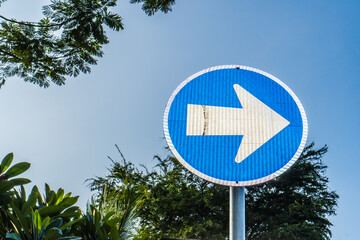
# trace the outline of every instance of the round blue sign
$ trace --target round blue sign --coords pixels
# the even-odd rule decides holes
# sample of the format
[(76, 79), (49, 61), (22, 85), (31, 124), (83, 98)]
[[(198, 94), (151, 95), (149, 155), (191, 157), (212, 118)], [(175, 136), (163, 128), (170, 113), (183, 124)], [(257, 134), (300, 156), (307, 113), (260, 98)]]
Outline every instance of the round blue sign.
[(209, 68), (193, 75), (180, 84), (168, 101), (164, 116), (164, 131), (166, 140), (174, 156), (191, 172), (211, 182), (231, 186), (247, 186), (266, 182), (278, 176), (288, 169), (299, 157), (305, 145), (308, 127), (305, 112), (298, 98), (283, 82), (271, 75), (259, 70), (244, 66), (230, 65)]

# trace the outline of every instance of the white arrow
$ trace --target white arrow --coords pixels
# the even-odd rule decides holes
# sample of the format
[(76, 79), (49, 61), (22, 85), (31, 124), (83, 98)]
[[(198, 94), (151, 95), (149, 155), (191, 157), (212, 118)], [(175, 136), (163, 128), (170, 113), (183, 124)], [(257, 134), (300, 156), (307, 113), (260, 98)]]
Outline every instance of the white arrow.
[(236, 83), (233, 87), (242, 106), (242, 108), (236, 108), (212, 106), (188, 104), (187, 107), (187, 121), (186, 134), (190, 136), (195, 135), (243, 135), (241, 143), (236, 156), (235, 160), (238, 164), (242, 161), (291, 123), (281, 116), (243, 88)]

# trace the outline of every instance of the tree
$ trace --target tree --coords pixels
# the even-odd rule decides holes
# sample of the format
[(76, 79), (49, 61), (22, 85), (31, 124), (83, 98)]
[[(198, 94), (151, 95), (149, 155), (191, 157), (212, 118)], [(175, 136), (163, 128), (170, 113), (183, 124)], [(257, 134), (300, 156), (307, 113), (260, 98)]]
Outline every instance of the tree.
[(1, 162), (0, 167), (0, 239), (5, 236), (7, 231), (12, 228), (11, 224), (9, 220), (9, 204), (11, 203), (14, 192), (10, 191), (16, 186), (22, 185), (26, 184), (30, 182), (30, 180), (25, 178), (13, 178), (24, 172), (30, 167), (30, 163), (24, 162), (18, 163), (13, 166), (11, 166), (14, 157), (13, 153), (10, 153), (5, 156)]
[[(63, 189), (59, 189), (56, 193), (46, 183), (44, 199), (41, 195), (37, 187), (33, 187), (29, 196), (27, 198), (24, 186), (22, 185), (27, 184), (31, 181), (25, 178), (12, 178), (26, 171), (30, 167), (30, 163), (24, 162), (18, 163), (10, 167), (13, 160), (13, 154), (11, 153), (4, 157), (1, 163), (0, 168), (0, 239), (25, 239), (29, 240), (34, 239), (59, 239), (66, 235), (71, 236), (70, 228), (75, 219), (79, 219), (81, 212), (79, 207), (73, 206), (77, 201), (78, 197), (72, 197), (71, 193), (65, 194)], [(66, 239), (80, 239), (79, 237), (73, 236)], [(20, 186), (20, 191), (16, 190), (14, 186)]]
[[(109, 42), (104, 28), (107, 27), (114, 31), (118, 31), (124, 28), (121, 17), (117, 14), (110, 11), (109, 9), (116, 6), (117, 0), (51, 0), (51, 4), (43, 7), (44, 18), (37, 22), (19, 21), (0, 15), (0, 18), (4, 20), (1, 24), (0, 31), (0, 87), (5, 84), (7, 78), (17, 76), (27, 81), (45, 88), (50, 86), (50, 82), (60, 85), (65, 84), (66, 77), (71, 76), (75, 77), (82, 73), (89, 73), (91, 70), (91, 65), (97, 65), (97, 58), (103, 57), (102, 47)], [(171, 7), (175, 2), (174, 0), (131, 0), (130, 3), (143, 3), (142, 7), (146, 14), (150, 16), (154, 14), (158, 11), (167, 12), (172, 10)], [(6, 0), (0, 0), (0, 4)]]
[[(157, 156), (155, 158), (158, 163), (152, 171), (138, 169), (135, 165), (125, 159), (119, 150), (122, 161), (112, 161), (109, 175), (89, 180), (91, 189), (97, 189), (105, 184), (113, 186), (129, 183), (132, 185), (146, 187), (148, 193), (139, 212), (139, 226), (135, 239), (187, 238), (198, 239), (226, 239), (228, 235), (229, 203), (229, 194), (228, 187), (218, 185), (205, 181), (190, 173), (179, 164), (171, 155), (164, 159)], [(335, 192), (329, 190), (326, 174), (327, 166), (323, 163), (322, 159), (327, 150), (326, 146), (316, 150), (313, 143), (306, 147), (298, 161), (285, 173), (276, 179), (264, 184), (247, 188), (246, 195), (246, 232), (248, 240), (273, 239), (279, 240), (306, 239), (331, 239), (331, 234), (329, 216), (335, 215), (338, 196)]]
[(36, 185), (34, 186), (29, 196), (27, 197), (24, 187), (22, 185), (20, 192), (14, 189), (15, 195), (11, 201), (8, 215), (9, 217), (9, 221), (13, 227), (12, 229), (6, 231), (6, 239), (16, 239), (33, 240), (60, 239), (66, 237), (66, 239), (81, 239), (81, 238), (73, 235), (71, 231), (71, 226), (75, 223), (80, 220), (81, 211), (78, 206), (72, 206), (77, 202), (78, 196), (72, 198), (71, 193), (64, 194), (64, 190), (60, 188), (57, 192), (53, 191), (46, 183), (45, 188), (45, 195), (43, 199)]
[(319, 149), (314, 149), (314, 143), (311, 144), (305, 148), (301, 156), (291, 169), (286, 172), (274, 181), (271, 181), (264, 184), (248, 188), (246, 209), (247, 215), (246, 221), (247, 229), (247, 239), (251, 240), (270, 239), (282, 240), (303, 239), (307, 239), (318, 240), (331, 238), (331, 232), (330, 228), (332, 225), (328, 217), (336, 214), (337, 199), (340, 197), (333, 191), (329, 191), (328, 186), (329, 179), (326, 176), (326, 170), (327, 166), (323, 163), (322, 159), (328, 148), (325, 146)]
[[(23, 178), (13, 178), (25, 171), (30, 167), (30, 163), (18, 163), (10, 168), (13, 158), (13, 154), (9, 153), (2, 161), (0, 167), (0, 239), (31, 240), (81, 239), (96, 240), (117, 240), (126, 239), (131, 234), (130, 230), (135, 221), (138, 211), (139, 204), (143, 194), (137, 193), (127, 185), (120, 187), (121, 191), (113, 192), (105, 192), (97, 194), (88, 204), (87, 212), (83, 213), (78, 206), (73, 205), (78, 201), (78, 196), (71, 196), (71, 193), (66, 193), (63, 189), (59, 188), (57, 192), (53, 190), (45, 183), (45, 194), (42, 196), (37, 187), (33, 187), (30, 194), (27, 196), (23, 184), (28, 184), (30, 180)], [(13, 188), (20, 185), (20, 190)]]

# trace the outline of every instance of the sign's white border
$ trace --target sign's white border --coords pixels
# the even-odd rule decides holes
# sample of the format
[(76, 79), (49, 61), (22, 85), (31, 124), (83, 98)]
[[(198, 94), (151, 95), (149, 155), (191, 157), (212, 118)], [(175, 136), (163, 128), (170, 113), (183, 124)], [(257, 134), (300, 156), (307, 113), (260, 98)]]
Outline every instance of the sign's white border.
[[(308, 133), (308, 124), (306, 114), (304, 109), (299, 99), (289, 87), (277, 78), (263, 71), (250, 67), (238, 65), (223, 65), (209, 68), (198, 72), (189, 77), (178, 86), (172, 94), (170, 98), (167, 103), (164, 114), (163, 123), (164, 132), (165, 138), (170, 149), (174, 155), (180, 162), (184, 166), (190, 171), (194, 174), (208, 181), (218, 184), (229, 186), (248, 186), (255, 185), (266, 182), (277, 177), (283, 173), (291, 167), (300, 156), (305, 146)], [(250, 71), (258, 73), (267, 77), (273, 80), (283, 87), (292, 97), (296, 103), (299, 109), (302, 118), (303, 126), (303, 132), (301, 142), (298, 149), (290, 161), (284, 166), (276, 172), (262, 178), (257, 179), (248, 181), (228, 181), (214, 178), (203, 173), (194, 168), (185, 161), (177, 151), (173, 144), (169, 134), (168, 123), (168, 117), (170, 108), (173, 101), (175, 97), (178, 93), (186, 84), (202, 74), (221, 69), (241, 69)]]

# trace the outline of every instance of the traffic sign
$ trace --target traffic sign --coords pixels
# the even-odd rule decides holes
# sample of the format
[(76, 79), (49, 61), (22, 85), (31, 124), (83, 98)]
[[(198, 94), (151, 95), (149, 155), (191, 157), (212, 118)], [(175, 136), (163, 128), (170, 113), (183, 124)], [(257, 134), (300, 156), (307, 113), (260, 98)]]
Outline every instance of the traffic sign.
[(228, 65), (209, 68), (191, 76), (179, 85), (171, 96), (167, 104), (164, 115), (164, 130), (165, 138), (174, 156), (191, 172), (211, 182), (231, 186), (247, 186), (262, 183), (277, 177), (293, 165), (300, 155), (305, 145), (308, 130), (306, 115), (301, 103), (291, 89), (274, 76), (254, 68), (235, 65)]

